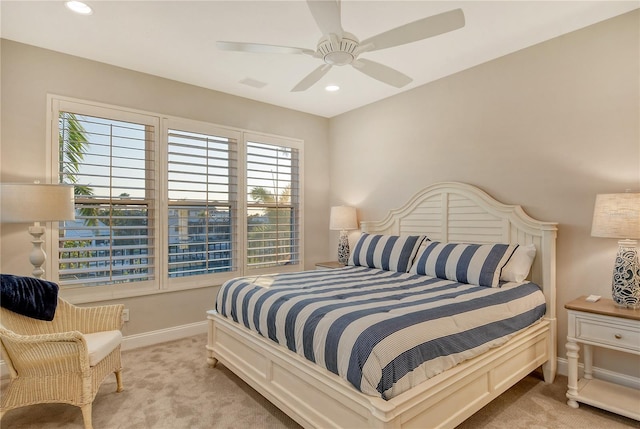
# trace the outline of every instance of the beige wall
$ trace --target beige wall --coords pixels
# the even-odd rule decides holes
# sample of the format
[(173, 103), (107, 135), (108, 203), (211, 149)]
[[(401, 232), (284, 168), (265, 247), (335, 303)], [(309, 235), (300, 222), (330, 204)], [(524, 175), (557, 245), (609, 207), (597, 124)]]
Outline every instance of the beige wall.
[[(590, 229), (594, 199), (597, 193), (621, 192), (629, 188), (640, 192), (640, 67), (640, 12), (636, 11), (512, 54), (382, 101), (333, 118), (330, 123), (332, 204), (344, 203), (357, 205), (360, 220), (381, 219), (389, 209), (397, 208), (424, 186), (438, 181), (459, 181), (477, 185), (502, 202), (521, 205), (535, 219), (559, 222), (557, 248), (557, 272), (560, 356), (564, 358), (567, 329), (565, 303), (583, 294), (598, 294), (609, 298), (612, 267), (617, 247), (616, 239), (591, 238)], [(594, 362), (598, 366), (638, 377), (640, 373), (637, 358), (597, 351)]]
[[(1, 119), (0, 180), (4, 182), (19, 181), (45, 180), (46, 158), (46, 98), (48, 93), (95, 101), (262, 132), (303, 139), (305, 143), (305, 250), (306, 268), (312, 269), (315, 262), (326, 259), (328, 244), (328, 217), (327, 210), (329, 197), (328, 158), (328, 119), (120, 68), (2, 39), (1, 50)], [(187, 291), (166, 293), (150, 296), (118, 300), (130, 308), (131, 320), (124, 328), (125, 335), (150, 331), (204, 320), (206, 310), (212, 308), (215, 295), (214, 287)], [(32, 269), (27, 258), (31, 245), (26, 225), (4, 224), (0, 236), (0, 272), (28, 275)]]

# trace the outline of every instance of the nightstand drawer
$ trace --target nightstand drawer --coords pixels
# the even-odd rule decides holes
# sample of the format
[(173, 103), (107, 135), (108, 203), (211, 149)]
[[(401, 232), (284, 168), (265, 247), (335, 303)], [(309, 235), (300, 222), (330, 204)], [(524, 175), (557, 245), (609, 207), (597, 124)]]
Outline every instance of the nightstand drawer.
[(640, 329), (637, 324), (633, 326), (617, 323), (616, 321), (585, 318), (578, 316), (576, 319), (576, 339), (596, 343), (607, 344), (616, 347), (636, 351), (640, 351)]

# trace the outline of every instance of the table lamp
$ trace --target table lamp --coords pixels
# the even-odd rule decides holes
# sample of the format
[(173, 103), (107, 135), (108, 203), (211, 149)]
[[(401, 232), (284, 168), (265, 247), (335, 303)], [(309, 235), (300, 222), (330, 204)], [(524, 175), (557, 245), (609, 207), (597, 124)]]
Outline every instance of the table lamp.
[(331, 208), (330, 219), (330, 230), (339, 230), (340, 234), (338, 246), (338, 262), (346, 265), (348, 261), (350, 252), (348, 240), (348, 230), (354, 230), (358, 228), (355, 208), (347, 206), (335, 206)]
[(36, 182), (31, 184), (17, 183), (1, 183), (0, 188), (0, 223), (25, 223), (34, 222), (33, 226), (29, 227), (29, 232), (33, 238), (32, 242), (33, 246), (29, 259), (34, 268), (32, 277), (43, 278), (44, 272), (42, 266), (46, 260), (46, 254), (41, 246), (45, 241), (41, 238), (46, 229), (39, 222), (70, 220), (75, 219), (74, 185), (42, 184)]
[(629, 193), (605, 194), (597, 194), (595, 203), (591, 235), (595, 237), (619, 238), (619, 247), (614, 266), (612, 285), (612, 296), (615, 303), (620, 307), (640, 308), (640, 264), (638, 259), (637, 244), (636, 240), (640, 238), (640, 193)]

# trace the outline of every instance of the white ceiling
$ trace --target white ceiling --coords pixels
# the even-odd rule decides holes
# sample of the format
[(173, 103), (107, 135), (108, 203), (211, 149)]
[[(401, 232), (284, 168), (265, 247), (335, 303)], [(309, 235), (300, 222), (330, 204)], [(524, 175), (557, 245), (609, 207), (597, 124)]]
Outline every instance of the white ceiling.
[[(305, 92), (289, 92), (299, 81), (321, 64), (321, 60), (302, 55), (238, 53), (218, 50), (214, 43), (218, 40), (261, 43), (315, 49), (321, 34), (305, 1), (105, 1), (87, 0), (95, 12), (89, 16), (80, 16), (69, 11), (62, 1), (0, 1), (0, 35), (4, 38), (232, 94), (326, 117), (331, 117), (527, 47), (640, 7), (640, 1), (380, 1), (346, 0), (342, 1), (342, 27), (362, 40), (415, 20), (461, 7), (467, 20), (464, 28), (411, 44), (363, 54), (362, 57), (388, 65), (412, 77), (414, 81), (400, 90), (379, 82), (348, 66), (334, 67), (315, 85)], [(244, 78), (266, 83), (265, 87), (257, 88), (240, 83)], [(336, 93), (325, 92), (324, 87), (330, 83), (339, 85), (342, 89)]]

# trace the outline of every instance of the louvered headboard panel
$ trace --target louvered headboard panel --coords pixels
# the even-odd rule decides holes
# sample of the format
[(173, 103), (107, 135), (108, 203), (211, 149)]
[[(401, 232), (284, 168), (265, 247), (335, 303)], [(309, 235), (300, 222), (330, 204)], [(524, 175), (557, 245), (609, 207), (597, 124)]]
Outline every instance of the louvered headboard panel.
[(541, 286), (547, 298), (547, 317), (555, 321), (555, 245), (557, 230), (557, 223), (538, 221), (527, 215), (519, 205), (509, 205), (500, 203), (478, 188), (467, 184), (452, 182), (445, 182), (432, 185), (419, 192), (402, 207), (393, 210), (381, 221), (361, 221), (361, 230), (372, 234), (425, 235), (432, 241), (473, 243), (502, 243), (535, 244), (537, 253), (530, 275), (530, 279)]

